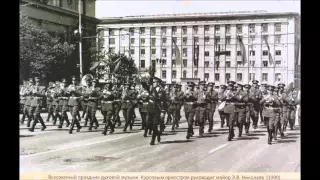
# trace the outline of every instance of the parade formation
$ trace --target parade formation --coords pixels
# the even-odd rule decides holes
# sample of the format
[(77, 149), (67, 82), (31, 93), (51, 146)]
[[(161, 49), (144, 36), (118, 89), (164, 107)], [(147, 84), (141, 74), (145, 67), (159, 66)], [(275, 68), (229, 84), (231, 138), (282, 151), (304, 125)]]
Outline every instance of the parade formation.
[[(151, 136), (150, 145), (154, 145), (156, 140), (160, 143), (162, 134), (167, 127), (173, 131), (178, 128), (182, 116), (181, 111), (183, 106), (185, 118), (188, 124), (186, 140), (195, 135), (194, 126), (199, 126), (199, 137), (204, 137), (204, 128), (207, 120), (209, 124), (208, 132), (213, 131), (214, 114), (217, 108), (221, 121), (221, 129), (225, 124), (229, 129), (228, 142), (235, 137), (234, 129), (239, 128), (238, 138), (242, 136), (243, 130), (248, 135), (252, 121), (252, 129), (257, 129), (259, 117), (267, 128), (268, 136), (268, 144), (277, 139), (278, 135), (282, 138), (289, 122), (289, 128), (293, 131), (296, 118), (296, 108), (300, 101), (300, 92), (292, 86), (287, 86), (281, 83), (276, 86), (261, 84), (256, 80), (252, 81), (252, 85), (237, 83), (229, 80), (226, 85), (215, 86), (215, 83), (202, 81), (197, 84), (193, 82), (187, 82), (187, 91), (183, 92), (181, 84), (166, 84), (159, 78), (152, 76), (146, 81), (141, 80), (139, 84), (132, 80), (125, 83), (118, 83), (111, 80), (101, 83), (91, 75), (87, 74), (81, 79), (79, 84), (74, 76), (70, 79), (72, 83), (68, 86), (66, 78), (59, 82), (50, 82), (48, 87), (42, 86), (38, 77), (32, 78), (28, 81), (24, 81), (20, 88), (20, 98), (21, 110), (23, 115), (21, 121), (22, 125), (27, 120), (29, 131), (33, 132), (38, 122), (42, 125), (42, 131), (47, 128), (40, 113), (44, 106), (48, 111), (47, 122), (51, 119), (54, 126), (59, 118), (58, 128), (62, 128), (65, 122), (66, 127), (70, 127), (69, 134), (73, 134), (74, 128), (78, 133), (82, 128), (80, 121), (84, 119), (84, 126), (89, 125), (88, 131), (99, 128), (99, 124), (96, 117), (96, 113), (99, 109), (103, 116), (104, 129), (102, 134), (107, 136), (107, 130), (111, 134), (115, 132), (115, 126), (121, 127), (119, 112), (122, 111), (125, 121), (123, 131), (132, 130), (133, 124), (136, 118), (135, 108), (139, 109), (142, 121), (143, 137)], [(73, 119), (68, 119), (68, 111)], [(300, 117), (298, 121), (300, 127)], [(79, 115), (81, 110), (83, 114)]]

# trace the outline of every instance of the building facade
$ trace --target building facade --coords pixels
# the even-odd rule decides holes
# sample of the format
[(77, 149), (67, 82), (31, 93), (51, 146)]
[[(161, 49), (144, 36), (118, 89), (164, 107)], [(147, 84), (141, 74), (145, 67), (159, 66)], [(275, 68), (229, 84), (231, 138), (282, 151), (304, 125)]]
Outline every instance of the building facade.
[[(117, 18), (110, 18), (102, 19), (98, 27), (101, 31), (99, 36), (104, 37), (104, 46), (108, 52), (123, 53), (132, 57), (140, 71), (143, 71), (150, 66), (152, 61), (156, 61), (156, 75), (168, 83), (180, 83), (185, 79), (190, 79), (190, 78), (214, 82), (218, 85), (224, 84), (229, 80), (243, 83), (247, 83), (254, 79), (264, 83), (273, 84), (294, 82), (295, 77), (297, 76), (299, 52), (299, 31), (300, 25), (298, 13), (268, 13), (264, 11), (256, 11), (254, 12), (216, 13), (184, 14), (137, 16), (133, 16)], [(217, 56), (219, 49), (225, 54)], [(198, 67), (193, 61), (198, 59)]]

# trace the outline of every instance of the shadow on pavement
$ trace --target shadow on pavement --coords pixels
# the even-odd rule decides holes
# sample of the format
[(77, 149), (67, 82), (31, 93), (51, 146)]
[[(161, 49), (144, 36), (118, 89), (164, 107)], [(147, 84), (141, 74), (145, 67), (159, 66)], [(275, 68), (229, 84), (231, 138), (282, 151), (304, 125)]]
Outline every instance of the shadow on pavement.
[(285, 140), (278, 140), (275, 142), (280, 143), (293, 143), (297, 141), (295, 140), (289, 140), (291, 139), (287, 140), (283, 139)]
[(250, 131), (248, 132), (255, 133), (267, 133), (267, 131), (265, 130), (252, 130), (254, 131)]
[(162, 144), (170, 144), (181, 143), (186, 143), (195, 141), (193, 140), (175, 140), (173, 141), (163, 141), (159, 143)]
[(239, 137), (234, 140), (255, 140), (260, 138), (257, 137)]
[(215, 129), (214, 132), (210, 132), (207, 134), (212, 134), (219, 135), (228, 134), (230, 132), (215, 132)]
[(27, 137), (32, 137), (36, 135), (20, 135), (20, 138)]
[(142, 132), (137, 130), (136, 131), (132, 130), (134, 131), (130, 131), (122, 132), (124, 131), (120, 132), (115, 132), (112, 134), (129, 134), (132, 133), (130, 134), (134, 133), (138, 133)]
[(286, 133), (289, 135), (301, 135), (301, 133)]
[(300, 136), (285, 136), (281, 139), (296, 139)]
[(265, 136), (267, 134), (258, 133), (256, 134), (246, 134), (246, 136), (251, 136), (249, 137), (256, 136)]
[(226, 127), (227, 128), (222, 128), (214, 130), (215, 131), (228, 131), (230, 130)]
[[(18, 128), (21, 130), (27, 130), (31, 128), (31, 126), (29, 127)], [(37, 129), (41, 129), (43, 127), (35, 127), (35, 131)]]
[(203, 137), (196, 136), (195, 138), (200, 139), (205, 138), (218, 137), (220, 136), (218, 135), (214, 135), (216, 134), (210, 135), (206, 134), (204, 135), (203, 136)]
[(162, 133), (161, 137), (162, 136), (176, 135), (177, 133), (178, 132), (175, 132), (171, 133)]

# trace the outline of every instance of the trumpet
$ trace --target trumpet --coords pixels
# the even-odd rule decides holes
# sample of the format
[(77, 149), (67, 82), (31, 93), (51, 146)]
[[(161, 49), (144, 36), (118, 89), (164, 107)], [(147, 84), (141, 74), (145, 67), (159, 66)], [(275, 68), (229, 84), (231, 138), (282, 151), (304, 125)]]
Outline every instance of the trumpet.
[(226, 99), (231, 99), (234, 95), (235, 94), (231, 91), (227, 91), (226, 94)]

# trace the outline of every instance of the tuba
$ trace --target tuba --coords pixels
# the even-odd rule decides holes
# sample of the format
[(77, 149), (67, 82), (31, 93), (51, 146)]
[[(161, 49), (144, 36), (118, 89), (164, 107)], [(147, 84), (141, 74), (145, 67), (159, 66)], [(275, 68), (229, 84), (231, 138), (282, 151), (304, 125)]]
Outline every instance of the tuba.
[(94, 78), (91, 74), (87, 74), (83, 76), (81, 80), (81, 85), (87, 87), (88, 85), (87, 86), (87, 81), (93, 80)]

